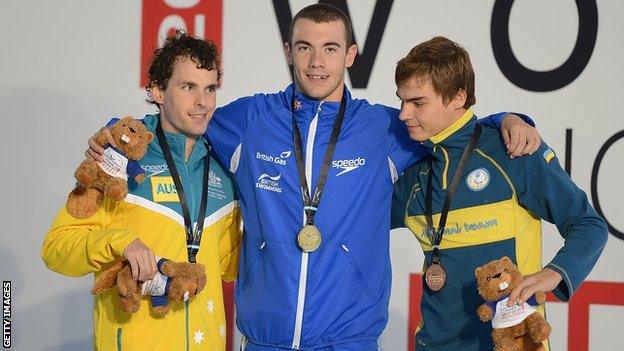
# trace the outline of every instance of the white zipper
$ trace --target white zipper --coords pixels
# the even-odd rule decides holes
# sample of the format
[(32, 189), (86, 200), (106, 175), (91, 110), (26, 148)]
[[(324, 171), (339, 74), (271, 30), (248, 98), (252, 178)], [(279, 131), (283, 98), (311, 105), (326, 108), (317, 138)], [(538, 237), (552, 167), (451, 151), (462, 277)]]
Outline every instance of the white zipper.
[[(302, 252), (300, 276), (295, 323), (292, 348), (298, 350), (300, 346), (303, 314), (304, 310), (307, 279), (308, 253)], [(311, 188), (312, 180), (313, 150), (316, 131), (318, 122), (318, 118), (323, 102), (320, 102), (315, 115), (310, 124), (306, 144), (306, 161), (305, 166), (306, 180), (311, 193), (314, 190)], [(303, 226), (306, 223), (305, 210), (303, 213)]]

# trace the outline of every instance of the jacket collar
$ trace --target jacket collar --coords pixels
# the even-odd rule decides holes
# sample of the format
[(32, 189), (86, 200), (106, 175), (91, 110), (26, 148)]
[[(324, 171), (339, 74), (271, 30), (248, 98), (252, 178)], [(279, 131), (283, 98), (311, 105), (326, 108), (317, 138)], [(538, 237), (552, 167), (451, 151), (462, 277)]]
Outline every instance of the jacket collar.
[(429, 149), (430, 151), (439, 145), (451, 150), (452, 149), (464, 150), (463, 149), (469, 141), (476, 124), (476, 117), (471, 109), (468, 109), (459, 119), (441, 132), (422, 143), (422, 145)]
[[(284, 92), (284, 102), (288, 108), (298, 116), (303, 116), (307, 119), (312, 119), (316, 114), (316, 113), (320, 106), (319, 118), (324, 119), (335, 119), (340, 107), (340, 102), (334, 102), (320, 101), (309, 97), (298, 91), (296, 91), (294, 83), (286, 88)], [(346, 99), (346, 108), (345, 117), (349, 114), (349, 110), (354, 100), (353, 99), (346, 85), (344, 87), (343, 98)], [(294, 106), (291, 106), (291, 102), (293, 98), (294, 93)]]
[[(186, 163), (185, 157), (186, 137), (181, 134), (164, 131), (165, 137), (172, 153), (173, 159), (177, 162)], [(154, 134), (154, 138), (148, 147), (158, 155), (164, 155), (161, 147), (156, 136), (156, 127), (160, 117), (160, 114), (146, 115), (143, 121), (148, 130)], [(188, 163), (192, 164), (202, 159), (207, 154), (208, 150), (207, 141), (202, 137), (199, 136), (188, 159)]]

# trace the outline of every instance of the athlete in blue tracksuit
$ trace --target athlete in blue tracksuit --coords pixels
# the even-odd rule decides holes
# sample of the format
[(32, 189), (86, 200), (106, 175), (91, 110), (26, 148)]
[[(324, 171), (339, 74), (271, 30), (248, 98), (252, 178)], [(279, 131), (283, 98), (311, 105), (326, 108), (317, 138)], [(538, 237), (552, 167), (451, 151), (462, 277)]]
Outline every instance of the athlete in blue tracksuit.
[[(353, 99), (345, 86), (346, 112), (315, 221), (322, 234), (322, 243), (319, 249), (311, 253), (302, 253), (296, 242), (296, 236), (305, 221), (292, 138), (292, 113), (301, 131), (307, 179), (311, 189), (315, 188), (332, 128), (340, 102), (320, 102), (298, 93), (291, 84), (285, 91), (273, 94), (260, 94), (240, 99), (217, 110), (206, 133), (217, 156), (234, 173), (239, 192), (245, 230), (236, 288), (237, 326), (249, 341), (246, 350), (263, 350), (286, 349), (377, 350), (377, 340), (387, 323), (391, 278), (389, 247), (390, 209), (393, 183), (406, 168), (428, 153), (427, 149), (410, 140), (403, 125), (398, 118), (398, 110), (382, 105), (371, 105), (365, 100)], [(497, 126), (505, 113), (491, 117), (487, 122)], [(290, 103), (295, 92), (293, 108)]]

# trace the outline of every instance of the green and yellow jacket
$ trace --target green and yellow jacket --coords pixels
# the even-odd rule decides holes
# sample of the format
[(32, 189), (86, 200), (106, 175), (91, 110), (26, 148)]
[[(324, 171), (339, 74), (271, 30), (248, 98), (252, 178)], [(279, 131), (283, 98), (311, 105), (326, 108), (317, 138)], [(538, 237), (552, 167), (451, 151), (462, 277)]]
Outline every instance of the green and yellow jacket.
[[(119, 309), (116, 289), (94, 297), (94, 350), (225, 350), (226, 325), (221, 280), (233, 280), (237, 275), (238, 246), (240, 239), (240, 214), (233, 183), (226, 171), (211, 157), (207, 211), (201, 243), (196, 260), (206, 267), (207, 285), (201, 292), (186, 303), (172, 303), (170, 312), (161, 319), (150, 314), (150, 298), (143, 298), (138, 312), (133, 314), (126, 313)], [(92, 273), (96, 276), (120, 258), (125, 247), (137, 238), (154, 251), (155, 255), (175, 261), (188, 260), (184, 223), (178, 196), (157, 138), (153, 139), (140, 165), (146, 172), (146, 179), (142, 184), (129, 183), (129, 193), (125, 199), (117, 203), (106, 198), (97, 213), (87, 219), (76, 219), (69, 215), (63, 206), (46, 236), (41, 253), (44, 261), (50, 269), (68, 276), (80, 276)], [(208, 156), (208, 148), (201, 137), (196, 143), (188, 159), (184, 159), (185, 141), (184, 135), (165, 133), (184, 187), (192, 219), (196, 220), (200, 205), (204, 164), (204, 158)], [(159, 115), (150, 115), (143, 120), (148, 129), (154, 133)]]
[[(503, 256), (509, 256), (525, 275), (542, 270), (541, 218), (554, 223), (565, 241), (563, 246), (546, 266), (560, 273), (563, 279), (553, 293), (560, 299), (567, 301), (593, 268), (606, 242), (607, 236), (606, 224), (590, 205), (585, 193), (575, 185), (561, 167), (555, 154), (544, 142), (533, 155), (510, 159), (498, 131), (485, 127), (464, 170), (451, 205), (443, 238), (440, 245), (441, 261), (447, 273), (447, 284), (441, 291), (434, 293), (424, 286), (421, 306), (422, 322), (415, 336), (417, 350), (460, 350), (464, 351), (493, 349), (491, 338), (491, 323), (482, 323), (475, 312), (482, 301), (476, 288), (475, 268)], [(476, 124), (476, 118), (469, 108), (460, 119), (442, 132), (422, 144), (431, 150), (434, 176), (432, 182), (432, 209), (434, 226), (438, 225), (441, 211), (448, 189), (465, 147), (468, 143)], [(426, 220), (424, 214), (429, 165), (426, 159), (409, 168), (395, 184), (392, 214), (392, 227), (408, 227), (421, 244), (425, 256), (424, 269), (431, 263), (432, 244), (426, 234)]]

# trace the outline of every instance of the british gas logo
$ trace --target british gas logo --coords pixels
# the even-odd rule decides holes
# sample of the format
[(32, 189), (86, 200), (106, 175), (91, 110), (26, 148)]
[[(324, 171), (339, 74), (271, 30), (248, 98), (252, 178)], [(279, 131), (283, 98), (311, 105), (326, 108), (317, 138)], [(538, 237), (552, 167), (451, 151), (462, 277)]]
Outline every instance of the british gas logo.
[(271, 155), (267, 153), (260, 152), (256, 152), (256, 159), (258, 159), (266, 162), (273, 163), (280, 165), (285, 165), (287, 164), (287, 160), (290, 156), (292, 151), (288, 150), (287, 151), (281, 152), (279, 156)]
[(150, 178), (152, 193), (152, 197), (154, 202), (179, 202), (179, 198), (177, 193), (173, 179), (169, 176), (154, 176)]

